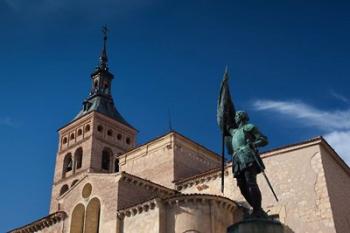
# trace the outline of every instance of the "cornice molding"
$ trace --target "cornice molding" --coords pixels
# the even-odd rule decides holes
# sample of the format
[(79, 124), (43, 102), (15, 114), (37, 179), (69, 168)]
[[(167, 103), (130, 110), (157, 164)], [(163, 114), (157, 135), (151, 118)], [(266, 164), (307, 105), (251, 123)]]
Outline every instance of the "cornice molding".
[(9, 233), (33, 233), (41, 230), (45, 228), (49, 228), (49, 227), (66, 219), (67, 215), (66, 213), (62, 211), (58, 211), (45, 217), (35, 221), (29, 224), (19, 228), (17, 228), (8, 232)]

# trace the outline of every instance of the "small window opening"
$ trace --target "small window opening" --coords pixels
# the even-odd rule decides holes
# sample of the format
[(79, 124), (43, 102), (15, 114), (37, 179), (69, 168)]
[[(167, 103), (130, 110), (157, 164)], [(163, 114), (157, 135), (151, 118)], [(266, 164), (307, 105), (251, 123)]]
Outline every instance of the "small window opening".
[(66, 144), (68, 140), (67, 141), (67, 137), (64, 137), (63, 140), (63, 144)]
[(114, 165), (114, 172), (119, 172), (119, 159), (116, 159)]
[(111, 152), (105, 149), (104, 151), (103, 149), (102, 156), (102, 162), (101, 166), (103, 170), (109, 170), (110, 164), (110, 162)]
[(75, 155), (75, 165), (76, 169), (80, 169), (82, 167), (82, 163), (83, 151), (81, 147), (80, 147), (76, 150)]
[(103, 127), (100, 125), (98, 125), (97, 129), (100, 133), (101, 132), (103, 131)]
[(66, 192), (67, 192), (69, 188), (67, 184), (66, 184), (62, 186), (60, 190), (60, 195), (62, 195)]
[(113, 135), (113, 131), (112, 130), (108, 130), (107, 133), (108, 136), (112, 136)]
[(86, 125), (85, 128), (85, 132), (89, 132), (90, 130), (90, 125)]
[(71, 157), (67, 165), (67, 170), (66, 171), (68, 172), (72, 170), (72, 160)]
[(126, 143), (129, 145), (131, 142), (130, 138), (128, 138), (130, 137), (126, 138)]
[(122, 135), (120, 134), (118, 134), (117, 137), (118, 140), (121, 140), (122, 139)]
[(79, 129), (77, 133), (78, 136), (81, 136), (82, 134), (82, 129)]
[(71, 187), (75, 185), (78, 181), (77, 179), (73, 181), (71, 185)]
[(63, 179), (66, 175), (66, 173), (72, 170), (73, 164), (72, 157), (71, 153), (69, 153), (64, 157), (63, 166), (63, 172), (62, 170)]
[(70, 138), (72, 141), (75, 137), (76, 136), (72, 133), (70, 136)]

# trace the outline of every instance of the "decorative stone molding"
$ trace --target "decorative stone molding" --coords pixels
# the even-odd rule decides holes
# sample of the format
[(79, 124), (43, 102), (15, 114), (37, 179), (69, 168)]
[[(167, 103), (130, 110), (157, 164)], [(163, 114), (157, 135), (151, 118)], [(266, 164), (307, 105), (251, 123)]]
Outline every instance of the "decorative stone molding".
[(118, 210), (117, 213), (118, 218), (122, 220), (126, 217), (132, 217), (143, 212), (147, 212), (148, 211), (153, 210), (157, 207), (161, 206), (161, 204), (165, 204), (169, 206), (174, 206), (185, 205), (193, 203), (194, 204), (203, 205), (211, 203), (215, 203), (219, 207), (228, 211), (232, 212), (241, 206), (234, 201), (227, 198), (215, 195), (203, 194), (178, 194), (168, 198), (164, 199), (158, 198), (154, 198), (150, 200), (135, 205), (124, 209)]
[(162, 199), (156, 198), (153, 199), (149, 200), (139, 204), (120, 210), (118, 210), (117, 215), (119, 219), (123, 219), (126, 217), (130, 217), (134, 216), (143, 212), (147, 212), (151, 210), (153, 210), (158, 206)]
[[(78, 146), (76, 145), (81, 145), (83, 143), (87, 141), (91, 138), (92, 135), (87, 135), (89, 136), (85, 136), (80, 140), (78, 141), (73, 143), (66, 146), (61, 146), (59, 153), (60, 155), (71, 152), (71, 153), (75, 152), (71, 149), (74, 149)], [(70, 151), (71, 150), (73, 151)]]
[(61, 211), (59, 211), (40, 219), (22, 227), (9, 231), (8, 233), (33, 233), (49, 227), (57, 223), (66, 219), (67, 215), (65, 212)]
[[(215, 169), (208, 171), (192, 177), (187, 178), (183, 180), (175, 181), (176, 189), (178, 191), (184, 190), (184, 189), (192, 187), (192, 186), (204, 184), (212, 180), (214, 180), (221, 177), (221, 170), (219, 169)], [(227, 176), (229, 175), (229, 171), (228, 170), (231, 166), (232, 165), (228, 165), (225, 167), (225, 171), (224, 175)]]
[(158, 193), (159, 196), (164, 198), (165, 197), (171, 196), (179, 192), (175, 191), (177, 190), (170, 189), (166, 187), (152, 182), (136, 176), (130, 174), (125, 172), (121, 172), (122, 177), (121, 178), (122, 181), (133, 184), (134, 185), (144, 187), (144, 188), (153, 192)]
[(182, 195), (177, 195), (173, 197), (171, 197), (163, 201), (169, 206), (174, 206), (174, 205), (178, 206), (184, 204), (194, 203), (198, 203), (199, 205), (207, 203), (215, 203), (220, 207), (229, 211), (233, 211), (238, 208), (240, 207), (236, 202), (228, 198), (216, 195), (202, 194), (180, 194)]

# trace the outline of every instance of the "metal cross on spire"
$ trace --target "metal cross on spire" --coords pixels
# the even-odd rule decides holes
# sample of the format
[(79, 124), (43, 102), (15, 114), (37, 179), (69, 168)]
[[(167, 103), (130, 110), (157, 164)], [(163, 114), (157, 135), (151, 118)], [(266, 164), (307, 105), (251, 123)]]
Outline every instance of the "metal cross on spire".
[(100, 58), (100, 63), (99, 67), (102, 69), (107, 69), (107, 65), (108, 59), (106, 50), (106, 46), (107, 42), (109, 29), (108, 30), (107, 25), (104, 25), (102, 28), (102, 32), (104, 36), (103, 40), (104, 40), (103, 48)]
[(109, 30), (107, 26), (108, 25), (104, 25), (102, 28), (102, 31), (104, 35), (104, 41), (106, 42)]

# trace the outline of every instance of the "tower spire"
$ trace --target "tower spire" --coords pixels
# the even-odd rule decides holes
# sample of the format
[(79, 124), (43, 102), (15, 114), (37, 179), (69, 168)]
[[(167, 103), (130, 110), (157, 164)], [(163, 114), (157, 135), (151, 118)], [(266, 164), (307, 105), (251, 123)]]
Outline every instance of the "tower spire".
[(95, 70), (91, 74), (91, 88), (88, 97), (84, 100), (82, 109), (74, 119), (77, 119), (94, 111), (102, 114), (120, 122), (125, 125), (132, 128), (132, 127), (121, 115), (116, 108), (112, 96), (112, 81), (114, 77), (112, 73), (109, 72), (108, 64), (107, 49), (108, 29), (106, 25), (102, 27), (103, 39), (103, 47), (101, 53), (99, 57), (99, 63)]
[(102, 28), (102, 32), (104, 36), (103, 39), (104, 40), (103, 44), (103, 48), (101, 54), (99, 58), (99, 69), (104, 70), (108, 70), (108, 64), (107, 66), (108, 60), (107, 54), (106, 47), (108, 36), (109, 28), (108, 30), (107, 25), (104, 25)]

